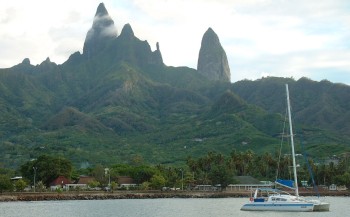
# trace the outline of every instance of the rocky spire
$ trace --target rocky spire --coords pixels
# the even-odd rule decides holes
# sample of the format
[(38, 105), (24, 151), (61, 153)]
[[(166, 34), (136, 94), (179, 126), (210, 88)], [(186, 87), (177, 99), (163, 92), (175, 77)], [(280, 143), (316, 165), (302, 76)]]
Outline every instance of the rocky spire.
[(220, 43), (219, 39), (216, 33), (210, 28), (204, 34), (202, 39), (201, 46), (198, 59), (197, 69), (199, 73), (212, 80), (216, 80), (221, 81), (230, 82), (230, 76), (231, 76), (227, 58), (226, 54)]
[(152, 63), (158, 65), (162, 66), (164, 65), (161, 52), (160, 49), (159, 42), (157, 42), (156, 45), (156, 50), (152, 52)]
[(43, 71), (43, 72), (47, 71), (51, 71), (53, 72), (56, 67), (57, 69), (57, 64), (53, 62), (52, 63), (49, 57), (47, 57), (45, 61), (44, 61), (39, 65), (37, 66), (37, 70), (39, 71)]
[(119, 37), (124, 38), (130, 38), (134, 37), (134, 33), (130, 24), (125, 24), (123, 28)]
[(116, 38), (118, 35), (117, 30), (112, 19), (109, 15), (103, 3), (100, 3), (97, 9), (94, 19), (93, 24), (91, 28), (88, 32), (84, 43), (83, 54), (88, 57), (90, 57), (94, 55), (105, 47), (107, 41), (110, 39)]

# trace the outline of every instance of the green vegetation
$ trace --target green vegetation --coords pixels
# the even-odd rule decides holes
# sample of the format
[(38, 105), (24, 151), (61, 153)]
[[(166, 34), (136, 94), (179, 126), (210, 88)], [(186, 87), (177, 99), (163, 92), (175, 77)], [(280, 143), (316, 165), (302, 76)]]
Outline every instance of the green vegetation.
[[(257, 81), (242, 81), (232, 85), (203, 83), (203, 88), (208, 85), (208, 89), (204, 90), (199, 85), (180, 89), (181, 85), (172, 81), (171, 85), (154, 81), (137, 71), (124, 62), (117, 71), (106, 74), (107, 78), (115, 74), (115, 79), (101, 79), (101, 84), (84, 93), (74, 93), (77, 88), (83, 88), (77, 92), (84, 92), (85, 87), (75, 84), (73, 88), (68, 88), (69, 84), (57, 93), (44, 92), (50, 96), (71, 92), (71, 95), (66, 95), (68, 102), (72, 102), (70, 106), (61, 108), (61, 98), (58, 97), (46, 100), (46, 106), (35, 107), (31, 110), (16, 109), (16, 105), (6, 101), (2, 105), (8, 106), (0, 116), (6, 125), (0, 125), (2, 136), (0, 143), (0, 150), (3, 154), (0, 159), (3, 165), (14, 168), (43, 154), (58, 154), (72, 161), (76, 168), (100, 164), (131, 163), (132, 157), (139, 156), (146, 162), (156, 164), (180, 165), (185, 163), (187, 156), (198, 157), (214, 150), (223, 153), (229, 153), (231, 149), (242, 150), (251, 149), (258, 153), (275, 150), (279, 142), (277, 135), (282, 131), (284, 111), (284, 82), (290, 82), (297, 134), (303, 134), (307, 151), (314, 157), (321, 160), (333, 155), (345, 153), (350, 150), (350, 144), (347, 109), (349, 105), (337, 100), (333, 110), (325, 113), (322, 118), (332, 115), (337, 125), (332, 121), (323, 122), (314, 116), (317, 112), (308, 112), (306, 105), (322, 107), (323, 103), (310, 104), (303, 102), (303, 107), (299, 102), (304, 96), (300, 89), (293, 90), (304, 80), (298, 81), (270, 78)], [(157, 78), (166, 83), (168, 74), (176, 73), (176, 67), (166, 72), (163, 78)], [(323, 83), (315, 83), (317, 90), (312, 89), (307, 92), (321, 93)], [(348, 87), (334, 85), (335, 92), (348, 91)], [(181, 70), (188, 70), (189, 79), (194, 79), (194, 71), (182, 67)], [(258, 88), (261, 83), (268, 83), (269, 86)], [(15, 96), (9, 91), (9, 99)], [(128, 74), (123, 70), (129, 70)], [(174, 79), (174, 75), (168, 78)], [(339, 114), (333, 112), (339, 110)]]
[(159, 175), (155, 174), (155, 176), (154, 174), (150, 180), (150, 185), (153, 189), (157, 189), (160, 190), (165, 186), (166, 182), (165, 178), (161, 175)]
[[(96, 178), (88, 184), (91, 189), (101, 189), (108, 186), (110, 181), (110, 187), (112, 191), (118, 189), (117, 177), (131, 177), (137, 185), (137, 189), (144, 190), (185, 189), (192, 189), (197, 185), (206, 185), (219, 186), (223, 189), (230, 184), (236, 184), (235, 176), (251, 176), (261, 180), (270, 181), (274, 181), (276, 177), (284, 179), (292, 179), (291, 160), (290, 155), (285, 155), (279, 156), (277, 153), (273, 154), (266, 152), (262, 154), (258, 154), (250, 150), (244, 151), (232, 150), (228, 156), (215, 152), (210, 152), (198, 158), (187, 157), (186, 165), (180, 166), (150, 165), (141, 162), (137, 156), (132, 164), (118, 164), (110, 166), (106, 166), (98, 165), (84, 169), (73, 169), (70, 161), (66, 159), (43, 155), (39, 156), (37, 160), (27, 162), (21, 166), (21, 172), (24, 178), (17, 181), (11, 181), (9, 175), (3, 174), (0, 175), (0, 192), (23, 191), (29, 182), (33, 183), (34, 171), (32, 166), (37, 166), (36, 183), (36, 192), (44, 191), (49, 185), (49, 181), (62, 175), (73, 181), (79, 178), (79, 175), (87, 175)], [(332, 184), (343, 185), (350, 187), (350, 168), (349, 155), (348, 154), (335, 158), (327, 164), (320, 164), (316, 163), (308, 157), (297, 157), (297, 163), (301, 165), (298, 169), (299, 182), (305, 181), (312, 186), (312, 177), (309, 172), (308, 163), (311, 168), (316, 185), (324, 185), (328, 186)], [(106, 172), (106, 167), (108, 167), (108, 172)], [(14, 174), (7, 170), (10, 174)]]
[(35, 175), (36, 181), (41, 180), (47, 187), (55, 179), (59, 176), (71, 177), (73, 166), (72, 168), (72, 163), (68, 160), (62, 157), (54, 157), (46, 155), (41, 155), (35, 160), (29, 161), (21, 166), (20, 170), (24, 178), (29, 179), (34, 185), (34, 177)]
[(227, 155), (234, 149), (238, 151), (252, 150), (256, 153), (274, 152), (279, 143), (278, 135), (282, 132), (285, 109), (285, 84), (289, 82), (296, 132), (303, 135), (306, 150), (314, 157), (323, 161), (330, 156), (342, 154), (350, 151), (350, 87), (342, 84), (333, 84), (327, 81), (315, 82), (305, 78), (296, 81), (290, 78), (265, 78), (254, 81), (245, 80), (234, 83), (211, 81), (200, 75), (196, 70), (186, 67), (169, 67), (160, 62), (156, 62), (147, 42), (140, 40), (130, 33), (106, 42), (99, 52), (90, 57), (76, 52), (61, 66), (47, 61), (37, 66), (30, 65), (27, 61), (8, 69), (0, 69), (0, 159), (0, 163), (7, 168), (17, 168), (32, 159), (37, 159), (42, 155), (58, 155), (70, 160), (76, 168), (94, 167), (98, 165), (131, 164), (134, 157), (140, 157), (145, 163), (180, 166), (185, 164), (187, 157), (199, 157), (213, 151)]
[(21, 192), (25, 190), (24, 189), (27, 187), (27, 183), (22, 179), (17, 180), (14, 184), (15, 188), (15, 189), (17, 192)]
[(0, 175), (0, 193), (2, 193), (8, 191), (12, 191), (14, 187), (12, 181), (11, 183), (10, 177), (9, 177), (5, 175)]

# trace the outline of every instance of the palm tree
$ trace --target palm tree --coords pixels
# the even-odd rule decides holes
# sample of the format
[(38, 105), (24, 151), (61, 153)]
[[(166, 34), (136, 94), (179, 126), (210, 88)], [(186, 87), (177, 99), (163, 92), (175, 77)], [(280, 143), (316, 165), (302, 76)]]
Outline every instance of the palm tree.
[(245, 160), (244, 167), (245, 171), (244, 175), (247, 175), (252, 173), (253, 171), (254, 166), (253, 164), (253, 160), (255, 156), (254, 152), (250, 149), (246, 151), (243, 156)]

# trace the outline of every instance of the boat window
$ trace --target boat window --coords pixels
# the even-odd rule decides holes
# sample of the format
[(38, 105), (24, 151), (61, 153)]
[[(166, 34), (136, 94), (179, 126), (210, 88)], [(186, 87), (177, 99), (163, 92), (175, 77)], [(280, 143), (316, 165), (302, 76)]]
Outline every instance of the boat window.
[(283, 198), (272, 198), (272, 201), (287, 201), (287, 199)]

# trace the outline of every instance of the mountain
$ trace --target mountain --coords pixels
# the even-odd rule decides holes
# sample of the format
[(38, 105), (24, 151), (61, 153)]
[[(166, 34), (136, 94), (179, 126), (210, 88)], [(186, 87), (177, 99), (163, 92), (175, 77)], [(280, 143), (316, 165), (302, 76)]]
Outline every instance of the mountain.
[(275, 78), (269, 78), (265, 79), (261, 79), (254, 82), (250, 81), (241, 81), (236, 83), (233, 88), (233, 91), (249, 102), (253, 103), (273, 113), (283, 113), (283, 104), (279, 104), (276, 98), (279, 98), (282, 102), (284, 95), (275, 90), (283, 90), (284, 84), (289, 83), (294, 116), (295, 122), (300, 122), (306, 125), (313, 125), (344, 134), (350, 135), (350, 125), (344, 123), (344, 121), (348, 120), (350, 102), (349, 104), (350, 97), (349, 86), (342, 84), (334, 84), (325, 80), (318, 82), (313, 81), (307, 78), (301, 78), (296, 83), (293, 79)]
[(15, 168), (27, 161), (43, 154), (53, 154), (67, 157), (78, 167), (86, 165), (121, 163), (128, 163), (135, 157), (141, 157), (146, 162), (156, 164), (183, 164), (188, 156), (197, 157), (213, 150), (227, 154), (234, 149), (240, 150), (250, 149), (257, 153), (268, 152), (276, 152), (280, 144), (279, 134), (282, 130), (285, 111), (285, 83), (289, 84), (290, 88), (296, 132), (302, 136), (307, 149), (314, 157), (322, 159), (334, 154), (340, 154), (350, 151), (350, 121), (349, 86), (325, 81), (317, 82), (304, 78), (297, 81), (287, 78), (265, 78), (254, 81), (245, 80), (234, 83), (229, 82), (229, 71), (214, 71), (220, 68), (227, 68), (227, 58), (216, 34), (210, 27), (203, 37), (202, 43), (204, 47), (208, 44), (211, 49), (205, 49), (199, 56), (206, 56), (211, 71), (206, 74), (202, 71), (186, 67), (171, 67), (164, 64), (159, 44), (156, 44), (156, 50), (152, 51), (149, 43), (136, 37), (130, 24), (125, 24), (119, 36), (115, 26), (104, 5), (100, 4), (97, 9), (92, 27), (88, 32), (85, 40), (83, 53), (73, 53), (64, 64), (57, 65), (48, 58), (38, 65), (32, 65), (27, 57), (22, 63), (6, 69), (0, 69), (0, 155), (0, 164)]
[(202, 39), (201, 46), (198, 59), (197, 69), (199, 73), (203, 75), (212, 80), (214, 80), (230, 82), (230, 70), (226, 54), (220, 43), (219, 38), (212, 28), (209, 28), (204, 34)]
[(106, 47), (109, 41), (117, 37), (118, 35), (117, 30), (111, 17), (109, 16), (108, 12), (103, 3), (100, 3), (97, 9), (91, 29), (88, 31), (84, 44), (83, 52), (88, 58), (94, 55), (95, 55)]
[[(270, 77), (252, 81), (247, 80), (236, 82), (231, 89), (249, 103), (253, 103), (260, 107), (265, 109), (270, 113), (276, 113), (285, 114), (285, 109), (284, 104), (279, 103), (285, 99), (284, 88), (285, 83), (289, 84), (290, 93), (293, 117), (294, 121), (297, 126), (296, 133), (299, 134), (299, 139), (303, 139), (310, 149), (317, 155), (322, 154), (319, 152), (328, 152), (328, 148), (334, 151), (343, 151), (347, 150), (347, 144), (349, 140), (350, 130), (349, 119), (350, 115), (349, 110), (350, 90), (348, 85), (342, 84), (334, 84), (326, 80), (319, 82), (313, 81), (307, 78), (302, 78), (297, 81), (289, 78), (282, 78)], [(282, 90), (281, 92), (275, 90)]]

